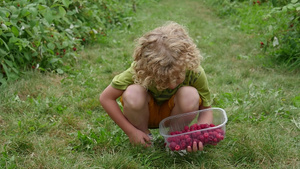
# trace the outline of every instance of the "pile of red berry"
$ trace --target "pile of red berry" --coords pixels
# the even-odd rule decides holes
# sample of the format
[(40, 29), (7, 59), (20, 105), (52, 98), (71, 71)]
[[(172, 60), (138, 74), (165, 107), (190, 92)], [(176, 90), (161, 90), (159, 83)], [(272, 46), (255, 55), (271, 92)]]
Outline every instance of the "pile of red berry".
[[(213, 124), (194, 124), (189, 127), (190, 126), (185, 126), (183, 130), (181, 131), (174, 131), (169, 134), (175, 136), (168, 137), (167, 140), (170, 150), (175, 151), (183, 150), (187, 148), (188, 146), (192, 146), (193, 142), (196, 142), (197, 144), (201, 141), (203, 145), (209, 144), (214, 145), (215, 145), (220, 141), (224, 139), (224, 132), (221, 128), (211, 129), (203, 131), (199, 131), (202, 129), (210, 128), (216, 126)], [(190, 132), (191, 133), (187, 133), (188, 132)], [(182, 134), (186, 133), (188, 134)], [(190, 131), (195, 131), (193, 132)]]

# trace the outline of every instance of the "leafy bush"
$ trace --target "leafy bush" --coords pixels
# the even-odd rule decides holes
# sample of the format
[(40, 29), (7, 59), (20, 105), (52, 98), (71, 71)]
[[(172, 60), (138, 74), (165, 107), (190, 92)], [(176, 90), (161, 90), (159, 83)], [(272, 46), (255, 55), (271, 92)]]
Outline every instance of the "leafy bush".
[(268, 41), (272, 41), (271, 56), (273, 56), (276, 61), (285, 63), (290, 66), (288, 67), (295, 68), (300, 68), (300, 2), (297, 1), (299, 0), (293, 0), (288, 4), (282, 7), (273, 8), (273, 9), (268, 16), (274, 17), (274, 19), (277, 15), (281, 15), (283, 14), (288, 18), (286, 23), (281, 29), (276, 32), (274, 32), (274, 35), (268, 39)]
[(58, 0), (54, 1), (42, 0), (20, 0), (14, 1), (10, 0), (0, 1), (0, 84), (6, 83), (7, 80), (14, 80), (18, 78), (24, 70), (36, 69), (42, 71), (54, 70), (59, 73), (63, 73), (63, 65), (69, 64), (75, 61), (78, 56), (77, 51), (83, 47), (83, 45), (99, 41), (106, 37), (106, 30), (119, 26), (129, 27), (131, 24), (131, 17), (133, 13), (133, 5), (138, 2), (133, 1), (111, 0), (93, 0), (89, 1), (85, 0)]
[(214, 6), (217, 12), (220, 17), (230, 17), (234, 23), (233, 28), (255, 35), (258, 42), (255, 46), (262, 48), (266, 56), (270, 58), (278, 64), (286, 64), (289, 68), (294, 69), (300, 68), (300, 38), (300, 4), (299, 0), (293, 0), (290, 2), (286, 0), (258, 1), (227, 0), (223, 1), (214, 0), (214, 1), (207, 2)]

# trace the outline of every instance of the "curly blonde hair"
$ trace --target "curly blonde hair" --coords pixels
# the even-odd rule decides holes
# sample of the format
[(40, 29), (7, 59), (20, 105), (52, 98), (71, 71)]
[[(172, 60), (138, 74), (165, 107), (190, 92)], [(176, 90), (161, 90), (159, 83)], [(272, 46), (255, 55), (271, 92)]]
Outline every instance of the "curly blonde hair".
[(136, 63), (134, 66), (134, 75), (135, 83), (141, 85), (146, 88), (154, 84), (157, 89), (160, 90), (166, 89), (171, 84), (175, 84), (179, 80), (184, 80), (186, 70), (191, 70), (195, 72), (198, 72), (200, 61), (202, 58), (199, 51), (193, 41), (189, 36), (187, 30), (182, 26), (177, 23), (173, 22), (169, 22), (164, 25), (153, 30), (147, 33), (139, 39), (133, 55), (134, 60)]

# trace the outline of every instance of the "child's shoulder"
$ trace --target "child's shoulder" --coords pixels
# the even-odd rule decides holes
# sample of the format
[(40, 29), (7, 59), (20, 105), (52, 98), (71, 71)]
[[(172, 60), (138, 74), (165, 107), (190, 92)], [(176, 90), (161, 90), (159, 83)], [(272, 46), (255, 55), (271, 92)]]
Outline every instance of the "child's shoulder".
[(197, 70), (198, 71), (191, 70), (187, 70), (186, 73), (187, 77), (188, 75), (193, 76), (198, 76), (202, 74), (205, 74), (205, 72), (202, 66), (200, 64)]

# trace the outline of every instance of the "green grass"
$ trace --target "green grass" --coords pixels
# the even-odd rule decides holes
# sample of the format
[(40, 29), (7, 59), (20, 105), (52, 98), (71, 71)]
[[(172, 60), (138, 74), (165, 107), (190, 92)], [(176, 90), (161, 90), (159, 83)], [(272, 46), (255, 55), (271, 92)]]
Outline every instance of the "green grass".
[[(149, 3), (142, 7), (138, 8), (134, 23), (130, 29), (114, 30), (108, 33), (108, 38), (105, 43), (86, 48), (78, 59), (78, 63), (63, 75), (49, 73), (43, 74), (35, 71), (29, 72), (21, 79), (6, 86), (0, 86), (0, 168), (295, 168), (299, 168), (300, 117), (299, 113), (300, 101), (299, 74), (274, 67), (267, 67), (266, 61), (257, 56), (261, 55), (261, 49), (256, 44), (258, 40), (251, 36), (235, 30), (228, 20), (219, 18), (203, 1), (190, 0), (186, 1), (174, 0), (165, 0), (157, 3)], [(159, 135), (158, 130), (151, 130), (155, 135), (154, 147), (149, 149), (131, 146), (128, 139), (121, 129), (115, 125), (102, 108), (98, 101), (99, 94), (110, 82), (114, 76), (124, 70), (131, 64), (134, 40), (146, 32), (169, 20), (173, 20), (188, 27), (191, 37), (195, 40), (205, 59), (202, 64), (207, 74), (214, 101), (213, 107), (220, 107), (226, 110), (229, 119), (226, 130), (226, 138), (216, 146), (206, 146), (204, 152), (181, 156), (177, 154), (170, 154), (164, 149), (163, 138)]]

